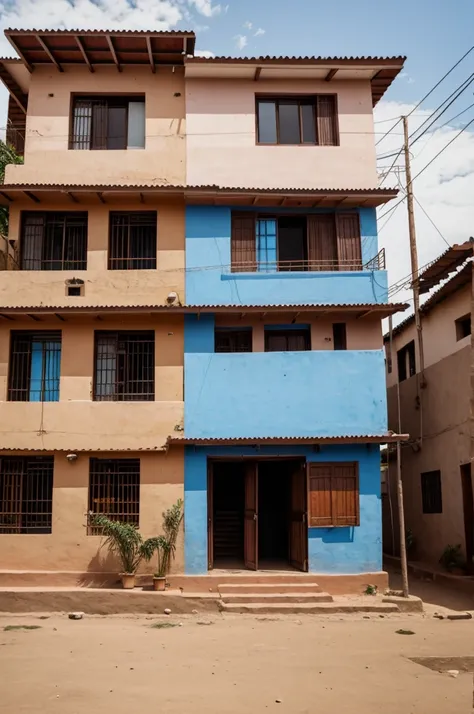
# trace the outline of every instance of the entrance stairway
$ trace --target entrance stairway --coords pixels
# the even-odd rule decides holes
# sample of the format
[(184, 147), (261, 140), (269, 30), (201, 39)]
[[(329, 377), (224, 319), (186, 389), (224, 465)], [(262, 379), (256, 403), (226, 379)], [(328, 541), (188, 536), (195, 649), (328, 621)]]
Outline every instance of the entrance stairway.
[(220, 611), (228, 613), (276, 614), (294, 614), (299, 613), (330, 614), (360, 612), (375, 612), (384, 614), (399, 611), (398, 607), (392, 604), (376, 602), (368, 603), (357, 603), (334, 601), (333, 596), (322, 591), (319, 585), (314, 582), (294, 581), (273, 583), (222, 584), (218, 586)]

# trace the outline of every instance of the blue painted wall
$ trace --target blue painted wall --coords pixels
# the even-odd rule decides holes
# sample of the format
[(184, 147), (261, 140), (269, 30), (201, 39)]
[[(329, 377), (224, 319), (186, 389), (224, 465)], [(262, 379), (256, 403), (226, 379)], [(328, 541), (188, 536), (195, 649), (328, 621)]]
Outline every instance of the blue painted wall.
[[(188, 304), (217, 304), (230, 305), (253, 304), (290, 304), (387, 303), (387, 275), (385, 271), (316, 272), (275, 273), (271, 272), (245, 273), (230, 273), (230, 263), (231, 207), (187, 206), (186, 211), (186, 300)], [(378, 250), (375, 208), (359, 208), (361, 227), (363, 264), (376, 257)], [(307, 210), (298, 212), (307, 214)], [(279, 212), (272, 208), (272, 213)]]
[(185, 434), (187, 438), (210, 437), (226, 438), (268, 436), (284, 437), (297, 436), (328, 436), (373, 435), (385, 433), (387, 428), (386, 393), (384, 371), (384, 355), (382, 350), (360, 351), (329, 351), (320, 351), (216, 354), (210, 353), (186, 353), (184, 362), (185, 370)]
[(360, 526), (336, 528), (309, 528), (308, 535), (309, 571), (314, 573), (337, 574), (352, 574), (381, 571), (382, 565), (381, 509), (380, 484), (380, 447), (373, 445), (322, 446), (317, 454), (308, 446), (282, 447), (270, 446), (248, 447), (185, 447), (185, 573), (190, 574), (203, 574), (208, 571), (207, 550), (207, 459), (212, 457), (259, 456), (302, 456), (311, 462), (344, 461), (359, 461)]

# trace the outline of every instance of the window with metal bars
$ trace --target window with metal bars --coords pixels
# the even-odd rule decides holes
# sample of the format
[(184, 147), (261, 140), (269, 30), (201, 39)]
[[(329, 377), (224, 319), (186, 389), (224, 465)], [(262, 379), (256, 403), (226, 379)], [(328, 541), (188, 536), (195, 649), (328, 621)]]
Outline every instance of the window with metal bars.
[(75, 150), (110, 150), (141, 149), (145, 148), (145, 100), (143, 96), (137, 96), (75, 97), (73, 101), (71, 133), (69, 147)]
[[(106, 459), (90, 458), (89, 487), (89, 512), (106, 515), (109, 519), (132, 524), (139, 526), (140, 490), (140, 459)], [(100, 535), (102, 529), (88, 525), (88, 535)]]
[(11, 336), (10, 365), (9, 374), (8, 395), (9, 401), (35, 401), (44, 402), (59, 401), (61, 350), (61, 331), (48, 332), (12, 331)]
[(95, 372), (94, 399), (100, 401), (154, 401), (154, 373), (155, 337), (153, 331), (145, 332), (95, 332)]
[(157, 227), (157, 211), (147, 211), (143, 212), (110, 212), (109, 253), (108, 266), (110, 270), (152, 269), (156, 269)]
[(0, 458), (0, 534), (48, 534), (52, 532), (52, 504), (54, 456), (44, 456), (42, 457), (6, 457)]
[(252, 328), (215, 328), (215, 352), (218, 353), (243, 352), (252, 352)]
[(421, 473), (422, 512), (426, 514), (438, 514), (443, 512), (442, 503), (442, 491), (441, 474), (440, 470)]
[(265, 352), (300, 351), (306, 351), (311, 349), (311, 336), (309, 326), (301, 326), (301, 329), (276, 329), (265, 327), (264, 337), (265, 339)]
[(22, 216), (21, 239), (21, 255), (20, 266), (22, 270), (85, 270), (87, 266), (87, 242), (88, 216), (87, 212), (23, 212)]

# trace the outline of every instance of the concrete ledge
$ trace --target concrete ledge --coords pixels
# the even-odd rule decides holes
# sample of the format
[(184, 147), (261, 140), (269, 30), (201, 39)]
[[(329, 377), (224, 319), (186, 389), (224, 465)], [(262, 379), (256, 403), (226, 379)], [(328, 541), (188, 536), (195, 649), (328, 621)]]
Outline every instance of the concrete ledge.
[[(465, 593), (474, 595), (474, 577), (465, 575), (455, 575), (437, 570), (426, 565), (417, 563), (412, 561), (408, 563), (408, 570), (410, 574), (417, 578), (431, 580), (441, 585), (456, 589)], [(394, 567), (400, 570), (401, 566), (399, 557), (384, 554), (384, 561), (385, 565)]]
[[(337, 575), (310, 573), (302, 573), (291, 571), (274, 573), (270, 571), (241, 571), (237, 573), (226, 571), (212, 571), (208, 574), (193, 576), (178, 574), (170, 574), (168, 578), (171, 590), (181, 590), (185, 593), (217, 593), (220, 584), (285, 584), (298, 583), (317, 584), (326, 592), (332, 595), (356, 595), (363, 594), (368, 584), (376, 585), (380, 593), (388, 587), (388, 574), (384, 571), (372, 573)], [(86, 589), (105, 588), (120, 588), (120, 578), (116, 572), (39, 571), (12, 571), (0, 570), (0, 588), (17, 588), (32, 587), (40, 589), (57, 588)], [(151, 587), (152, 579), (151, 574), (138, 574), (136, 580), (138, 587)]]
[(57, 612), (80, 611), (89, 614), (109, 615), (114, 614), (163, 614), (164, 608), (169, 608), (173, 614), (191, 614), (192, 610), (217, 612), (217, 597), (205, 597), (201, 594), (185, 596), (179, 591), (161, 593), (136, 589), (132, 591), (122, 590), (82, 588), (68, 589), (56, 589), (19, 588), (7, 590), (0, 589), (0, 612), (16, 613), (39, 612)]
[(400, 612), (419, 613), (423, 613), (423, 604), (422, 600), (418, 597), (410, 595), (408, 598), (406, 598), (399, 596), (389, 595), (382, 598), (382, 603), (389, 603), (397, 605)]

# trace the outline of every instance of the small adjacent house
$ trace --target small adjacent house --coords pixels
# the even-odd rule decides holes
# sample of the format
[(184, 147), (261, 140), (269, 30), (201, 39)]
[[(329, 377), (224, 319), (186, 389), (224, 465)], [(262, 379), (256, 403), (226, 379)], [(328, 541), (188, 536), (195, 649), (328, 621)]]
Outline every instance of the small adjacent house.
[[(385, 335), (388, 394), (389, 427), (410, 434), (410, 440), (401, 447), (401, 468), (403, 484), (406, 528), (411, 532), (409, 557), (437, 566), (446, 547), (460, 545), (464, 559), (471, 570), (474, 553), (474, 510), (471, 468), (472, 450), (472, 415), (473, 405), (471, 323), (472, 300), (473, 242), (469, 241), (450, 248), (418, 275), (421, 296), (431, 292), (421, 308), (421, 336), (423, 351), (423, 364), (421, 358), (414, 316), (410, 316), (394, 328), (392, 337)], [(387, 493), (384, 503), (384, 547), (387, 552), (398, 552), (396, 505), (391, 511), (395, 521), (392, 533), (389, 497), (395, 505), (395, 456), (392, 451), (385, 474)]]
[(377, 243), (376, 208), (396, 196), (396, 190), (378, 188), (372, 110), (403, 66), (404, 58), (205, 58), (194, 56), (195, 35), (187, 32), (7, 31), (19, 59), (0, 61), (0, 77), (11, 93), (9, 134), (14, 137), (15, 121), (24, 140), (24, 166), (8, 166), (0, 202), (10, 207), (10, 240), (19, 255), (18, 269), (0, 272), (0, 544), (0, 570), (109, 573), (112, 565), (99, 556), (99, 538), (84, 527), (88, 509), (137, 524), (145, 536), (159, 533), (162, 511), (180, 497), (184, 499), (184, 539), (178, 543), (174, 572), (203, 577), (214, 569), (293, 569), (366, 580), (383, 583), (381, 534), (380, 445), (397, 439), (387, 428), (382, 319), (406, 306), (388, 303), (385, 258)]

